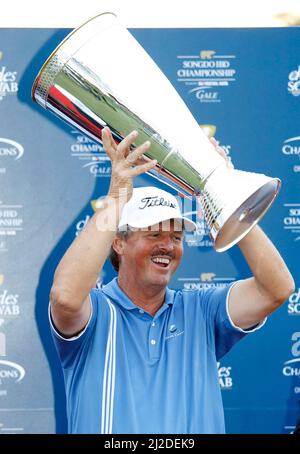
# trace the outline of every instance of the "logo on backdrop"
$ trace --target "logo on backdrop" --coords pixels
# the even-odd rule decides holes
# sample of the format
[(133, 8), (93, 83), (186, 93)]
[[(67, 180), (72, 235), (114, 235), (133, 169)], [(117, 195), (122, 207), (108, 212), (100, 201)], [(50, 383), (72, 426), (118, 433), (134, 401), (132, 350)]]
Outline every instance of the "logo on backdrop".
[(296, 136), (285, 140), (282, 147), (282, 153), (294, 164), (293, 166), (293, 170), (296, 174), (296, 172), (300, 172), (300, 136)]
[(222, 391), (225, 390), (229, 390), (233, 389), (233, 380), (231, 376), (231, 372), (232, 368), (231, 366), (227, 367), (221, 366), (221, 362), (218, 362), (217, 365), (218, 369), (218, 373), (219, 383)]
[[(24, 150), (23, 146), (19, 143), (13, 140), (6, 138), (0, 138), (0, 153), (1, 163), (5, 164), (9, 162), (10, 161), (16, 161), (22, 158), (23, 154), (24, 154)], [(6, 167), (0, 167), (0, 174), (2, 174), (6, 173)]]
[[(91, 217), (90, 215), (86, 215), (84, 219), (79, 220), (76, 225), (76, 229), (75, 236), (78, 236), (81, 231), (85, 228), (88, 222)], [(100, 207), (102, 203), (102, 199), (106, 198), (104, 197), (106, 196), (102, 196), (97, 199), (91, 200), (90, 202), (93, 212), (94, 212)]]
[(23, 219), (20, 212), (23, 207), (22, 205), (7, 205), (0, 201), (0, 238), (4, 236), (11, 237), (16, 236), (18, 232), (23, 231)]
[(183, 83), (188, 89), (188, 93), (196, 97), (201, 102), (215, 103), (221, 102), (221, 95), (223, 90), (236, 80), (236, 69), (232, 66), (236, 55), (221, 55), (213, 50), (201, 50), (198, 55), (181, 55), (177, 56), (180, 66), (177, 70), (177, 82)]
[(199, 290), (203, 288), (214, 288), (218, 287), (221, 288), (225, 287), (232, 282), (237, 279), (233, 277), (220, 277), (210, 271), (206, 272), (202, 272), (199, 276), (193, 277), (181, 277), (177, 279), (185, 290)]
[(19, 296), (18, 294), (12, 292), (4, 286), (5, 282), (5, 278), (3, 274), (0, 274), (0, 328), (7, 321), (17, 318), (20, 315)]
[(298, 69), (291, 71), (288, 76), (288, 91), (295, 97), (300, 95), (300, 66), (298, 66)]
[(7, 251), (6, 242), (4, 240), (0, 240), (0, 252), (5, 252)]
[(4, 333), (0, 332), (0, 356), (6, 356), (6, 337)]
[[(18, 91), (17, 75), (17, 71), (13, 71), (5, 65), (0, 65), (0, 101), (1, 101), (8, 95), (12, 94), (16, 94)], [(0, 62), (3, 58), (3, 52), (0, 51)]]
[[(4, 333), (0, 332), (0, 397), (7, 396), (8, 393), (5, 387), (15, 383), (20, 383), (23, 379), (25, 375), (25, 371), (24, 367), (17, 363), (10, 361), (5, 360), (7, 359), (1, 359), (6, 357), (6, 337)], [(4, 301), (2, 297), (2, 292), (0, 295), (0, 310), (2, 307), (2, 301)], [(0, 279), (3, 283), (4, 278), (3, 275), (0, 275)], [(12, 295), (10, 296), (12, 297), (11, 301), (14, 301), (14, 296)], [(8, 295), (6, 301), (9, 301)]]
[(9, 395), (7, 389), (2, 388), (8, 386), (11, 384), (20, 383), (23, 379), (25, 375), (25, 369), (20, 364), (10, 361), (0, 359), (0, 397)]
[(71, 155), (79, 159), (82, 163), (82, 167), (90, 173), (94, 177), (110, 177), (111, 173), (111, 164), (110, 160), (106, 154), (101, 144), (96, 142), (75, 130), (70, 131), (75, 137), (75, 142), (72, 143), (71, 148)]
[(300, 288), (297, 289), (299, 290), (295, 292), (289, 297), (288, 302), (288, 315), (291, 315), (300, 316)]
[[(296, 377), (300, 378), (300, 332), (294, 332), (291, 337), (292, 344), (291, 351), (292, 359), (285, 361), (283, 367), (282, 372), (284, 376), (289, 377)], [(300, 379), (298, 385), (294, 387), (294, 392), (299, 395), (300, 391)]]
[(75, 236), (78, 236), (81, 231), (85, 228), (91, 216), (87, 215), (86, 215), (84, 219), (79, 220), (76, 225), (76, 229)]
[[(0, 333), (0, 357), (5, 357), (6, 355), (6, 337), (4, 333)], [(5, 389), (1, 389), (2, 381), (2, 376), (1, 378), (2, 370), (1, 362), (0, 363), (0, 397), (2, 396), (6, 396), (7, 394), (7, 390)], [(1, 361), (1, 358), (0, 360)]]
[(285, 203), (284, 206), (286, 210), (285, 217), (284, 215), (283, 222), (283, 228), (292, 235), (294, 236), (294, 241), (299, 241), (300, 239), (300, 203)]
[(185, 212), (184, 211), (183, 215), (188, 217), (197, 215), (195, 222), (197, 226), (197, 230), (195, 232), (191, 232), (185, 231), (184, 234), (184, 238), (186, 242), (189, 247), (202, 247), (209, 248), (213, 247), (213, 242), (210, 238), (209, 233), (209, 228), (203, 216), (202, 210), (200, 206), (197, 211)]
[(283, 427), (283, 431), (280, 433), (285, 434), (293, 434), (296, 426), (294, 425), (286, 425)]
[(25, 369), (19, 364), (2, 358), (6, 357), (6, 337), (4, 333), (0, 332), (0, 396), (7, 396), (8, 392), (5, 388), (8, 385), (16, 383), (20, 383), (23, 379), (25, 375)]

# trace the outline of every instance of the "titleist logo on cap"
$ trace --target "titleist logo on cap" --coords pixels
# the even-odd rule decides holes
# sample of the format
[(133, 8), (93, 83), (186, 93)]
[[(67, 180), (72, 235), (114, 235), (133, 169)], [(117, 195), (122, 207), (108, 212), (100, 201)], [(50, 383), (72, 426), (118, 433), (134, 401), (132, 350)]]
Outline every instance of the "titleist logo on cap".
[(164, 206), (176, 209), (177, 208), (175, 204), (170, 201), (163, 198), (163, 197), (154, 196), (152, 197), (146, 197), (142, 199), (141, 198), (142, 205), (138, 207), (140, 208), (138, 209), (144, 209), (150, 207)]

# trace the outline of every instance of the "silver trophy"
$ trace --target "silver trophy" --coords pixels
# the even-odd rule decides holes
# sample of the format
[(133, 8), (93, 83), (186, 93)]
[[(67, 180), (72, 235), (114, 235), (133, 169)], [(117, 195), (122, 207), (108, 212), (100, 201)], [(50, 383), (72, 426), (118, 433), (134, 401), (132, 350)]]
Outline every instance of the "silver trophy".
[(54, 51), (42, 67), (33, 85), (32, 95), (34, 100), (83, 132), (94, 140), (101, 143), (101, 130), (108, 125), (116, 141), (120, 141), (133, 130), (137, 130), (139, 134), (135, 143), (136, 147), (148, 139), (151, 143), (151, 148), (145, 154), (145, 159), (157, 159), (157, 166), (148, 173), (186, 195), (198, 196), (216, 251), (223, 251), (229, 248), (244, 237), (263, 216), (272, 203), (280, 188), (280, 180), (260, 174), (241, 171), (228, 168), (224, 160), (214, 148), (177, 92), (166, 77), (137, 41), (117, 19), (113, 13), (104, 13), (93, 18), (70, 33)]

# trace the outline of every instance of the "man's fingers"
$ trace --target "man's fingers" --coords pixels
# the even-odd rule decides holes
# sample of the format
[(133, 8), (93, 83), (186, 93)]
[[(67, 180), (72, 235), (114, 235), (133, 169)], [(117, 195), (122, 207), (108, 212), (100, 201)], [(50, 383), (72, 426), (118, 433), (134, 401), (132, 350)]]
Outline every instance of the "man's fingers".
[(150, 146), (150, 142), (148, 141), (145, 142), (137, 148), (131, 152), (129, 154), (126, 159), (127, 162), (131, 165), (139, 163), (137, 161), (141, 159), (143, 154), (144, 153), (148, 150)]
[(225, 151), (222, 147), (217, 146), (216, 149), (217, 152), (226, 160), (227, 160), (227, 155)]
[(120, 143), (117, 148), (118, 154), (122, 154), (122, 156), (124, 156), (128, 150), (129, 148), (134, 142), (138, 136), (138, 132), (137, 131), (133, 131), (123, 139)]
[(233, 169), (234, 169), (234, 165), (233, 164), (230, 156), (227, 156), (227, 167)]
[(149, 162), (149, 159), (146, 158), (142, 155), (140, 158), (136, 159), (135, 164), (136, 165), (142, 165)]
[(112, 147), (116, 150), (118, 145), (115, 141), (109, 128), (107, 128), (109, 136), (110, 142)]
[(117, 146), (115, 142), (109, 129), (110, 128), (105, 127), (102, 131), (102, 132), (101, 136), (104, 148), (107, 154), (111, 160), (113, 160)]
[(211, 142), (215, 149), (224, 159), (228, 168), (234, 168), (233, 164), (231, 160), (231, 157), (227, 155), (225, 150), (221, 147), (220, 148), (219, 143), (213, 136), (211, 139), (210, 137), (210, 142)]
[[(132, 177), (148, 171), (156, 165), (157, 161), (149, 160), (142, 155), (150, 148), (150, 141), (147, 141), (132, 151), (130, 151), (130, 147), (134, 142), (138, 136), (137, 131), (133, 131), (127, 136), (117, 145), (113, 138), (111, 133), (108, 127), (105, 127), (102, 131), (102, 139), (103, 145), (109, 158), (116, 163), (121, 164), (124, 170), (129, 167), (127, 176)], [(130, 169), (131, 165), (135, 168)]]
[(212, 144), (216, 149), (218, 145), (219, 144), (217, 140), (213, 137), (212, 137), (209, 139)]
[(135, 177), (150, 170), (155, 167), (156, 163), (157, 165), (157, 160), (152, 160), (145, 164), (139, 165), (133, 168), (128, 170), (128, 173), (130, 177)]

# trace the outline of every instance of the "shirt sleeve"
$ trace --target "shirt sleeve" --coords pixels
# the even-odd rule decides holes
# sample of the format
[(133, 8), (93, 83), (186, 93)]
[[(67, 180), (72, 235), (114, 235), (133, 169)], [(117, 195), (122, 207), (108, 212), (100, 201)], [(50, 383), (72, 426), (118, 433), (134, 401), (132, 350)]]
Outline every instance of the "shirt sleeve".
[(243, 338), (247, 334), (255, 331), (262, 327), (266, 323), (266, 318), (260, 323), (248, 329), (242, 329), (234, 324), (230, 317), (228, 309), (228, 303), (230, 292), (233, 287), (237, 282), (222, 288), (215, 288), (207, 289), (201, 296), (202, 308), (207, 324), (209, 343), (214, 346), (217, 360), (221, 359), (233, 346), (237, 342)]
[(51, 308), (49, 303), (49, 321), (53, 340), (63, 368), (67, 368), (72, 367), (76, 357), (82, 353), (84, 353), (83, 350), (88, 348), (89, 341), (91, 338), (95, 328), (99, 310), (98, 295), (101, 292), (97, 289), (92, 289), (90, 294), (91, 314), (88, 322), (84, 329), (77, 335), (70, 338), (66, 338), (56, 329), (51, 316)]

